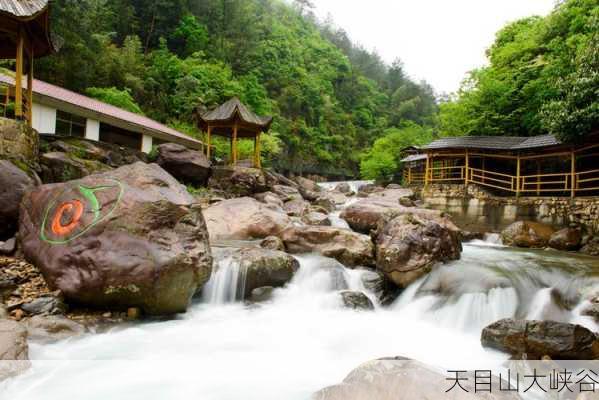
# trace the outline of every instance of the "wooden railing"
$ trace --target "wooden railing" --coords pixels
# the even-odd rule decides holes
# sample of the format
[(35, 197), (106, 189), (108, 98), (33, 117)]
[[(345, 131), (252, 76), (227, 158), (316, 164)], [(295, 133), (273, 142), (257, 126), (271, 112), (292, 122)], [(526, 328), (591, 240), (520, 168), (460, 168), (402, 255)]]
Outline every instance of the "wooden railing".
[(516, 177), (508, 174), (491, 171), (483, 169), (469, 168), (468, 171), (468, 182), (470, 182), (497, 189), (512, 191), (516, 192), (517, 186)]
[[(12, 86), (0, 83), (0, 116), (7, 118), (15, 118), (15, 97), (16, 92), (14, 87)], [(26, 89), (22, 89), (22, 116), (21, 118), (31, 124), (32, 105), (29, 99)]]

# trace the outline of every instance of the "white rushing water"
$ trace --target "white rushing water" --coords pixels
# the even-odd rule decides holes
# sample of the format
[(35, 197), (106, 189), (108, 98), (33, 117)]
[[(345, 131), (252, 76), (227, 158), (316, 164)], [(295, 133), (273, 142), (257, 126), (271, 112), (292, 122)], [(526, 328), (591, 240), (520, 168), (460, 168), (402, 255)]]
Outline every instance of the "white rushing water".
[[(33, 366), (25, 375), (0, 384), (0, 399), (20, 400), (109, 399), (293, 400), (308, 399), (312, 393), (326, 386), (340, 382), (350, 371), (365, 361), (386, 356), (405, 356), (446, 369), (473, 368), (484, 362), (488, 369), (508, 358), (503, 354), (483, 349), (480, 343), (480, 332), (485, 325), (503, 317), (546, 317), (585, 324), (596, 329), (592, 320), (580, 315), (583, 294), (597, 289), (597, 278), (588, 278), (589, 260), (550, 252), (514, 250), (483, 242), (465, 245), (461, 260), (442, 266), (411, 286), (389, 307), (376, 306), (375, 311), (359, 312), (343, 308), (337, 291), (346, 289), (365, 292), (375, 303), (377, 297), (363, 286), (362, 277), (367, 271), (346, 269), (334, 260), (315, 255), (298, 255), (301, 267), (287, 287), (275, 290), (272, 300), (261, 305), (247, 305), (237, 300), (243, 283), (243, 271), (229, 259), (223, 259), (200, 298), (187, 313), (171, 320), (147, 322), (49, 345), (32, 344), (30, 350)], [(576, 305), (570, 311), (555, 303), (556, 296)]]

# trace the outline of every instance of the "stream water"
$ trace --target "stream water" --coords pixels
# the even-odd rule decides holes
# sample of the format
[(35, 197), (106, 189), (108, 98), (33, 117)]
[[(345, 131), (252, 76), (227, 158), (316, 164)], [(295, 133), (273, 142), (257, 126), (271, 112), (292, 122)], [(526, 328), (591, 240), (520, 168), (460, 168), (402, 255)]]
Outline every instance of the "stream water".
[(374, 312), (359, 312), (343, 308), (336, 292), (342, 286), (365, 293), (376, 303), (376, 297), (363, 286), (362, 277), (367, 271), (338, 268), (335, 262), (317, 255), (298, 255), (301, 267), (289, 285), (275, 291), (271, 301), (255, 306), (237, 301), (242, 270), (226, 258), (190, 311), (172, 320), (147, 322), (49, 345), (31, 344), (30, 350), (33, 366), (27, 373), (0, 385), (0, 399), (116, 399), (281, 400), (307, 399), (318, 389), (339, 382), (353, 369), (365, 361), (380, 357), (401, 355), (446, 369), (473, 368), (484, 362), (487, 368), (505, 361), (507, 355), (481, 348), (480, 332), (485, 325), (503, 317), (527, 317), (580, 323), (597, 330), (592, 319), (580, 315), (586, 296), (599, 289), (598, 260), (556, 252), (517, 250), (496, 244), (496, 238), (465, 244), (461, 260), (439, 267), (426, 277), (410, 286), (391, 306), (383, 308), (377, 304)]

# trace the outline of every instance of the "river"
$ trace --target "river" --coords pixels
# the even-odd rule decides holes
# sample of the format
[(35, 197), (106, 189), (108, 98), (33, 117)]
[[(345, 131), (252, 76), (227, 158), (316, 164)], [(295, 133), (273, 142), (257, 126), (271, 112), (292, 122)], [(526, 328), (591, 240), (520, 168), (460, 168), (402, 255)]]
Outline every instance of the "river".
[(258, 305), (247, 305), (235, 299), (241, 271), (229, 262), (215, 273), (203, 294), (186, 314), (174, 319), (148, 321), (49, 345), (32, 343), (29, 350), (34, 365), (27, 373), (0, 385), (0, 398), (15, 400), (113, 399), (284, 400), (306, 399), (318, 389), (339, 382), (354, 368), (365, 361), (380, 357), (401, 355), (446, 369), (473, 368), (483, 363), (489, 368), (506, 360), (507, 355), (481, 348), (479, 336), (484, 325), (504, 317), (551, 319), (582, 324), (594, 330), (598, 328), (592, 319), (579, 315), (584, 303), (581, 299), (599, 289), (599, 263), (596, 259), (555, 252), (512, 249), (496, 244), (496, 238), (466, 244), (460, 260), (442, 266), (411, 286), (390, 306), (384, 308), (377, 304), (374, 311), (354, 311), (343, 308), (336, 292), (342, 280), (350, 290), (364, 291), (375, 303), (375, 296), (362, 285), (363, 270), (341, 269), (341, 275), (331, 272), (331, 260), (312, 254), (298, 256), (300, 270), (287, 287), (276, 290), (272, 301)]

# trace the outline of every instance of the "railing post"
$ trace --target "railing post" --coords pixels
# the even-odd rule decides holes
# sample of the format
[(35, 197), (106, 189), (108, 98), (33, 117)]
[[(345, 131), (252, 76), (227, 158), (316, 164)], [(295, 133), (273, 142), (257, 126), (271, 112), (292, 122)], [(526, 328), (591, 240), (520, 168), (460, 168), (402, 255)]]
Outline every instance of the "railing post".
[(21, 119), (23, 116), (23, 92), (22, 94), (23, 84), (22, 80), (23, 76), (23, 65), (24, 41), (24, 37), (22, 27), (18, 32), (17, 36), (16, 59), (15, 91), (15, 115), (16, 119)]
[(521, 163), (520, 154), (518, 154), (517, 157), (517, 164), (516, 183), (516, 197), (519, 197), (520, 193), (520, 182), (521, 178), (520, 177), (521, 167)]
[(33, 50), (33, 46), (28, 46), (30, 47), (29, 52), (29, 67), (27, 81), (27, 114), (28, 126), (32, 128), (32, 120), (33, 98), (33, 65), (34, 59)]
[(424, 181), (424, 186), (427, 187), (429, 182), (430, 161), (430, 157), (428, 153), (427, 154), (426, 163)]
[(465, 185), (468, 185), (469, 181), (469, 151), (470, 150), (466, 149), (465, 158)]
[(575, 152), (571, 150), (571, 198), (574, 198), (576, 193), (576, 159)]

